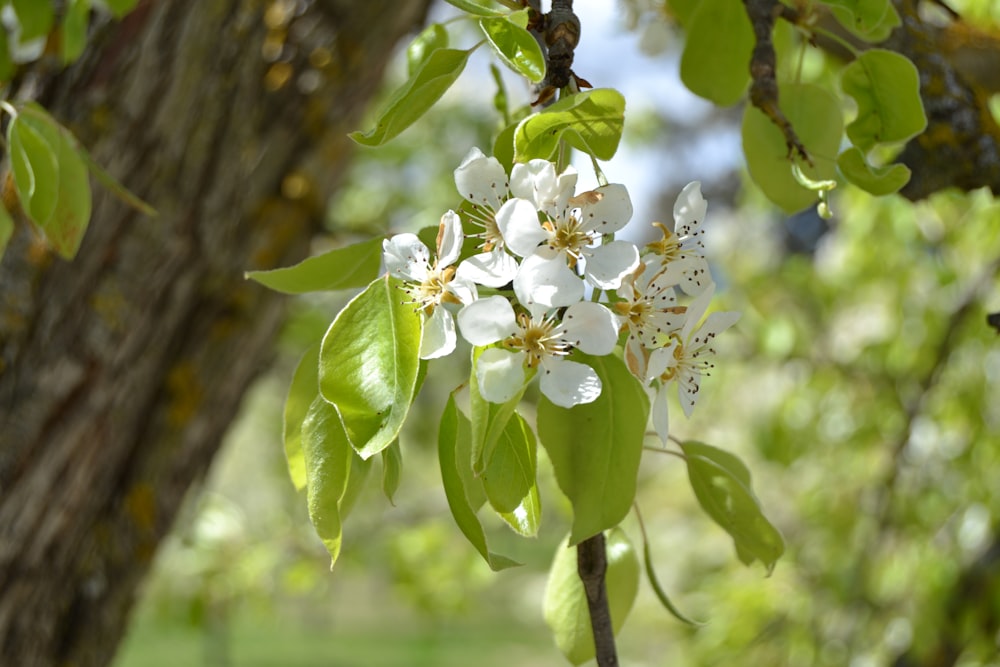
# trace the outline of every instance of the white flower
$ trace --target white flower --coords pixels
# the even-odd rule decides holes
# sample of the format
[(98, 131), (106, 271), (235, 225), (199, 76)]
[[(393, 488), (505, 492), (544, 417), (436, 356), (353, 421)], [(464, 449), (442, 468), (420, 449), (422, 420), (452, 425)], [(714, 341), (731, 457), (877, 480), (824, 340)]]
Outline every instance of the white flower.
[(701, 238), (704, 232), (703, 225), (707, 209), (707, 203), (700, 192), (700, 182), (694, 181), (683, 188), (675, 203), (673, 232), (661, 223), (652, 223), (662, 231), (663, 238), (647, 245), (646, 249), (650, 254), (643, 257), (644, 261), (652, 263), (651, 255), (655, 255), (666, 268), (674, 264), (678, 277), (678, 283), (688, 295), (699, 295), (711, 281), (707, 261), (704, 255), (704, 246)]
[(740, 317), (740, 312), (715, 312), (710, 314), (698, 330), (694, 331), (706, 309), (714, 291), (714, 284), (709, 284), (687, 309), (686, 320), (680, 333), (672, 334), (667, 345), (649, 353), (646, 382), (659, 382), (651, 408), (655, 430), (662, 440), (666, 441), (669, 429), (666, 394), (670, 385), (676, 380), (681, 406), (686, 416), (690, 417), (700, 388), (701, 375), (715, 366), (709, 358), (715, 354), (713, 343), (716, 336), (734, 324)]
[(542, 160), (533, 160), (526, 164), (515, 165), (511, 178), (511, 191), (514, 196), (495, 217), (508, 249), (524, 259), (514, 280), (515, 291), (523, 304), (535, 313), (549, 308), (567, 306), (580, 300), (584, 290), (577, 274), (580, 269), (588, 283), (599, 289), (616, 289), (626, 275), (635, 269), (640, 258), (634, 245), (625, 241), (604, 242), (603, 237), (622, 229), (632, 216), (632, 205), (627, 190), (621, 184), (610, 184), (574, 197), (576, 173), (569, 169), (557, 177), (553, 163)]
[(437, 241), (437, 258), (432, 264), (429, 249), (412, 233), (399, 234), (383, 241), (383, 256), (388, 272), (404, 281), (404, 290), (424, 316), (420, 355), (424, 359), (438, 358), (453, 352), (457, 340), (453, 316), (443, 304), (448, 303), (463, 304), (472, 303), (477, 297), (476, 285), (451, 266), (459, 258), (463, 236), (460, 220), (453, 211), (448, 211), (441, 219)]
[(679, 331), (684, 324), (686, 307), (678, 306), (673, 286), (677, 284), (671, 271), (663, 270), (657, 265), (640, 263), (636, 271), (625, 278), (616, 293), (622, 299), (613, 304), (613, 309), (629, 333), (625, 346), (624, 357), (629, 370), (641, 381), (646, 381), (646, 363), (649, 350), (661, 347), (670, 342), (670, 336)]
[(500, 342), (501, 346), (488, 348), (479, 356), (476, 366), (476, 376), (482, 397), (493, 403), (503, 403), (514, 397), (525, 384), (528, 372), (541, 371), (540, 386), (542, 393), (557, 406), (569, 407), (594, 401), (601, 394), (601, 380), (588, 365), (564, 359), (574, 347), (592, 355), (606, 355), (612, 351), (617, 341), (617, 325), (614, 315), (605, 306), (590, 302), (577, 302), (566, 309), (560, 322), (554, 314), (532, 316), (522, 313), (516, 314), (509, 301), (501, 296), (492, 296), (466, 305), (458, 314), (459, 327), (464, 338), (477, 347)]
[(512, 281), (517, 271), (517, 260), (504, 250), (504, 240), (497, 226), (496, 216), (510, 197), (507, 175), (503, 167), (496, 158), (486, 156), (477, 148), (472, 148), (454, 173), (455, 183), (459, 192), (471, 205), (467, 212), (469, 220), (483, 230), (471, 236), (482, 239), (481, 247), (484, 252), (469, 258), (462, 264), (464, 275), (479, 284), (490, 287), (501, 287)]

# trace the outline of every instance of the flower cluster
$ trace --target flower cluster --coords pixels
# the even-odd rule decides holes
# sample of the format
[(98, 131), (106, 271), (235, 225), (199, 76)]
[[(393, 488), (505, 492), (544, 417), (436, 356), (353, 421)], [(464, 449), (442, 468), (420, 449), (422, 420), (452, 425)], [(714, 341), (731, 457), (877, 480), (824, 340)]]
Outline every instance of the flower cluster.
[[(386, 269), (402, 281), (410, 302), (424, 315), (424, 332), (420, 354), (425, 360), (451, 354), (457, 343), (455, 319), (463, 339), (480, 348), (475, 370), (481, 395), (490, 402), (503, 403), (515, 398), (535, 373), (540, 374), (540, 391), (555, 404), (565, 407), (591, 402), (601, 394), (601, 380), (591, 367), (566, 357), (575, 349), (596, 356), (611, 354), (625, 331), (624, 357), (629, 370), (653, 396), (653, 425), (664, 440), (667, 433), (666, 392), (676, 381), (684, 411), (689, 415), (697, 397), (701, 374), (711, 366), (712, 340), (737, 320), (737, 313), (713, 313), (695, 330), (714, 291), (701, 239), (706, 206), (697, 181), (684, 188), (675, 206), (673, 230), (655, 222), (663, 237), (641, 249), (613, 236), (631, 220), (633, 208), (625, 186), (611, 183), (577, 195), (577, 174), (571, 167), (559, 173), (552, 162), (540, 159), (514, 165), (509, 177), (499, 161), (474, 148), (455, 171), (455, 184), (466, 201), (458, 213), (449, 210), (441, 219), (435, 256), (414, 234), (399, 234), (383, 242)], [(476, 239), (479, 252), (460, 260), (465, 237)], [(677, 289), (693, 299), (688, 307), (678, 305)], [(475, 231), (464, 233), (463, 220)]]

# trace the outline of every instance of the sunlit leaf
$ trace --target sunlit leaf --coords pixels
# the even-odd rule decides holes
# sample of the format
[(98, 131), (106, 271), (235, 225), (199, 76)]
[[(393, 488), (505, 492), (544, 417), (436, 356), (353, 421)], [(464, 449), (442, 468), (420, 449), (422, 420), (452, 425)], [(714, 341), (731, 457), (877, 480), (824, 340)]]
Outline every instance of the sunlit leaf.
[(875, 43), (880, 42), (887, 38), (893, 29), (901, 24), (900, 18), (890, 0), (823, 0), (823, 3), (831, 7), (833, 16), (846, 28), (854, 34), (867, 41)]
[(515, 135), (519, 123), (516, 122), (509, 125), (500, 131), (494, 141), (493, 152), (494, 155), (508, 173), (510, 172), (514, 163), (515, 159), (514, 147)]
[(90, 220), (91, 210), (91, 192), (87, 167), (74, 137), (37, 104), (29, 103), (20, 108), (8, 127), (8, 135), (16, 187), (26, 213), (42, 230), (48, 240), (59, 254), (66, 259), (72, 259), (76, 255)]
[(283, 439), (287, 465), (293, 484), (298, 491), (306, 486), (306, 473), (301, 444), (301, 435), (302, 425), (311, 405), (318, 395), (319, 351), (320, 347), (317, 342), (304, 354), (295, 370), (288, 392), (283, 413)]
[(311, 405), (302, 426), (301, 445), (306, 473), (307, 499), (309, 514), (315, 529), (331, 556), (331, 568), (339, 556), (342, 538), (340, 503), (346, 489), (351, 468), (351, 460), (355, 455), (347, 439), (335, 408), (317, 395)]
[(464, 0), (445, 0), (450, 4), (464, 11), (474, 15), (490, 17), (493, 16), (501, 16), (503, 12), (495, 8), (488, 1)]
[[(835, 161), (843, 131), (843, 122), (837, 98), (825, 88), (810, 84), (786, 84), (781, 87), (780, 107), (812, 159), (813, 165), (799, 164), (805, 175), (815, 181), (831, 180), (837, 175)], [(788, 213), (794, 213), (814, 203), (818, 198), (817, 193), (802, 186), (793, 176), (790, 151), (783, 134), (763, 112), (747, 104), (742, 125), (742, 136), (744, 151), (750, 176), (769, 199)]]
[(690, 441), (681, 443), (687, 464), (690, 482), (699, 503), (709, 516), (733, 538), (738, 557), (744, 564), (749, 565), (755, 560), (760, 560), (770, 573), (778, 559), (784, 551), (784, 542), (780, 533), (763, 514), (758, 500), (752, 490), (750, 472), (740, 459), (729, 452), (701, 443)]
[(516, 18), (526, 16), (526, 10), (507, 17), (493, 17), (480, 19), (479, 24), (488, 41), (500, 58), (510, 69), (536, 83), (541, 82), (545, 75), (545, 58), (537, 41), (523, 26), (515, 22)]
[(402, 460), (401, 449), (397, 438), (389, 447), (382, 450), (382, 489), (384, 494), (389, 501), (393, 504), (393, 497), (398, 489), (401, 477), (402, 467)]
[(409, 78), (400, 88), (396, 90), (378, 116), (375, 127), (367, 132), (352, 132), (349, 136), (357, 143), (368, 146), (378, 146), (387, 142), (399, 134), (426, 113), (457, 79), (465, 66), (471, 51), (448, 49), (433, 50), (414, 75)]
[(851, 147), (841, 153), (837, 162), (838, 167), (846, 179), (855, 185), (876, 196), (882, 196), (894, 193), (901, 189), (909, 180), (911, 173), (909, 168), (902, 164), (892, 164), (879, 167), (871, 165), (867, 160), (863, 152), (858, 147)]
[(525, 162), (534, 158), (549, 159), (555, 156), (560, 140), (564, 140), (572, 146), (601, 160), (610, 160), (617, 150), (624, 126), (625, 99), (618, 91), (611, 89), (597, 89), (565, 97), (542, 111), (526, 118), (516, 128), (514, 141), (516, 162)]
[(388, 446), (397, 436), (415, 395), (422, 322), (411, 305), (402, 303), (399, 280), (386, 276), (375, 280), (337, 315), (324, 337), (320, 353), (319, 387), (321, 395), (337, 407), (351, 444), (363, 458), (368, 458)]
[(743, 3), (732, 0), (702, 0), (691, 16), (686, 26), (685, 44), (680, 63), (680, 73), (683, 83), (694, 93), (722, 106), (734, 104), (741, 99), (749, 82), (749, 63), (754, 44), (753, 30)]
[[(575, 666), (595, 658), (595, 647), (586, 594), (577, 570), (577, 549), (568, 545), (565, 539), (559, 546), (550, 571), (543, 602), (544, 619), (552, 631), (557, 645), (566, 658)], [(623, 625), (634, 603), (638, 590), (640, 565), (634, 548), (624, 531), (616, 526), (606, 534), (607, 567), (605, 581), (613, 631), (617, 633)]]
[(491, 505), (499, 513), (508, 513), (514, 511), (535, 484), (536, 460), (536, 443), (534, 435), (526, 421), (516, 412), (508, 422), (498, 441), (488, 464), (482, 476), (484, 488)]
[(382, 257), (382, 238), (375, 238), (370, 240), (333, 250), (308, 258), (293, 266), (271, 270), (246, 272), (245, 277), (275, 290), (290, 294), (298, 294), (315, 291), (323, 291), (360, 288), (367, 285), (378, 276)]
[(469, 421), (458, 409), (452, 396), (450, 396), (440, 423), (438, 442), (439, 461), (446, 497), (453, 516), (461, 531), (479, 552), (492, 570), (497, 571), (521, 564), (505, 556), (493, 553), (489, 550), (484, 530), (476, 514), (477, 504), (470, 502), (470, 486), (474, 481), (469, 464), (471, 454), (470, 449), (471, 425)]
[(559, 487), (571, 502), (574, 514), (570, 540), (571, 545), (618, 524), (630, 510), (636, 490), (636, 480), (649, 411), (649, 402), (645, 392), (620, 359), (612, 355), (596, 357), (575, 353), (573, 359), (588, 364), (596, 371), (602, 382), (602, 393), (596, 401), (568, 409), (557, 406), (542, 397), (538, 405), (537, 425), (539, 438), (551, 460)]
[(434, 50), (448, 47), (449, 40), (447, 30), (440, 23), (432, 23), (419, 33), (407, 48), (406, 52), (408, 71), (408, 75), (412, 77), (426, 61)]
[(861, 54), (843, 70), (841, 84), (844, 92), (856, 100), (858, 107), (857, 117), (846, 128), (847, 134), (854, 145), (866, 152), (879, 143), (904, 141), (923, 131), (927, 123), (919, 92), (919, 77), (916, 67), (905, 56), (882, 49), (872, 49)]

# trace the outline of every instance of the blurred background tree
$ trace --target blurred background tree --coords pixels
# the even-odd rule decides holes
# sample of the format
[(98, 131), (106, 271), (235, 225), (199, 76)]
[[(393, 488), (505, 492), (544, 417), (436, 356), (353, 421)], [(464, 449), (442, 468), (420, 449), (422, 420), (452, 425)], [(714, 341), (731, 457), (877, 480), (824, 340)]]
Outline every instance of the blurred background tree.
[[(76, 264), (50, 262), (21, 229), (2, 264), (4, 373), (0, 376), (0, 528), (0, 656), (14, 664), (103, 664), (110, 659), (136, 586), (191, 481), (200, 478), (243, 391), (273, 355), (280, 308), (266, 291), (239, 282), (243, 270), (291, 263), (316, 231), (322, 245), (425, 226), (457, 203), (450, 174), (470, 145), (489, 146), (496, 126), (481, 80), (450, 93), (446, 104), (386, 148), (357, 153), (336, 195), (325, 205), (347, 164), (341, 136), (359, 125), (357, 112), (375, 85), (390, 43), (421, 19), (380, 9), (343, 25), (362, 3), (233, 3), (224, 11), (200, 3), (147, 3), (122, 25), (103, 29), (100, 53), (59, 77), (42, 78), (43, 99), (117, 175), (160, 210), (158, 221), (141, 220), (108, 197)], [(710, 441), (740, 454), (749, 464), (764, 506), (784, 533), (789, 549), (770, 579), (737, 565), (729, 538), (698, 511), (678, 462), (650, 452), (644, 461), (639, 496), (661, 581), (685, 613), (708, 624), (691, 630), (666, 615), (646, 588), (618, 641), (624, 665), (998, 665), (1000, 622), (1000, 546), (996, 470), (1000, 469), (1000, 347), (984, 316), (999, 309), (1000, 211), (988, 189), (932, 189), (918, 203), (841, 188), (832, 195), (833, 220), (779, 214), (757, 193), (741, 166), (737, 114), (693, 99), (675, 78), (682, 38), (670, 13), (679, 3), (635, 0), (599, 10), (578, 2), (585, 32), (574, 69), (597, 85), (627, 86), (590, 74), (601, 67), (633, 81), (624, 149), (605, 169), (613, 180), (644, 182), (637, 222), (667, 217), (681, 185), (698, 177), (709, 201), (708, 250), (726, 305), (744, 313), (694, 419), (675, 424), (679, 436)], [(334, 299), (295, 301), (268, 372), (250, 391), (209, 478), (195, 486), (162, 550), (117, 665), (550, 665), (562, 660), (542, 626), (539, 600), (552, 550), (565, 529), (566, 508), (550, 503), (537, 544), (508, 546), (530, 565), (494, 576), (453, 526), (438, 487), (432, 425), (408, 432), (404, 482), (392, 507), (372, 482), (349, 519), (340, 563), (334, 573), (287, 478), (280, 446), (281, 400), (302, 345), (319, 337), (340, 304)], [(969, 24), (997, 25), (999, 3), (971, 0), (951, 3)], [(315, 48), (330, 45), (330, 24), (341, 38), (329, 71)], [(200, 48), (181, 38), (204, 28), (214, 41)], [(540, 483), (558, 497), (542, 461)], [(995, 116), (997, 97), (978, 89)], [(327, 74), (310, 92), (310, 70)], [(142, 44), (172, 45), (150, 53)]]

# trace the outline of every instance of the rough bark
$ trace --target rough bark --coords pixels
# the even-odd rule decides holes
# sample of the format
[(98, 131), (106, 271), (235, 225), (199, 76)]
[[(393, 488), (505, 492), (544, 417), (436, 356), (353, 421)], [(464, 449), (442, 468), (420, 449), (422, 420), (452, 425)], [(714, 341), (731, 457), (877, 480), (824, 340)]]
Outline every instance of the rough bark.
[(56, 260), (23, 224), (18, 228), (0, 267), (0, 665), (107, 665), (119, 642), (136, 590), (189, 485), (203, 474), (251, 379), (266, 366), (282, 315), (282, 299), (242, 278), (247, 268), (268, 268), (300, 260), (343, 170), (349, 148), (344, 135), (357, 124), (360, 110), (376, 89), (393, 44), (423, 18), (428, 1), (352, 0), (147, 0), (123, 22), (102, 27), (86, 55), (70, 70), (54, 75), (35, 72), (24, 79), (20, 93), (39, 98), (59, 120), (70, 126), (99, 162), (160, 211), (158, 218), (145, 217), (97, 189), (92, 225), (75, 262)]

